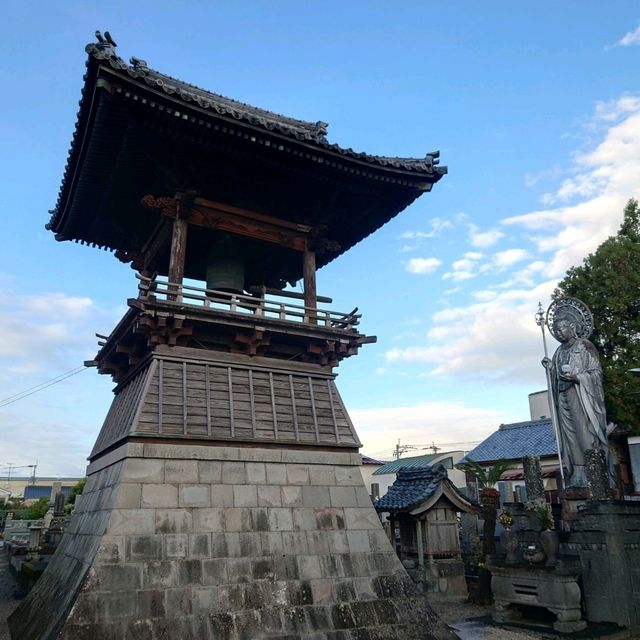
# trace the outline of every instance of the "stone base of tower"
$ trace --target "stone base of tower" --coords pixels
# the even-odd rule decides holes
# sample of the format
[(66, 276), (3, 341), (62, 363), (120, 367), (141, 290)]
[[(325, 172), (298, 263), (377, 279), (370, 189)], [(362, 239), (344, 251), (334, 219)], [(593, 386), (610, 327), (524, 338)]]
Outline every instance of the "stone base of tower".
[(169, 640), (198, 640), (278, 638), (338, 639), (455, 638), (431, 610), (424, 596), (418, 593), (394, 553), (372, 507), (359, 472), (359, 454), (316, 450), (129, 442), (90, 463), (87, 484), (69, 528), (48, 569), (9, 620), (13, 640)]

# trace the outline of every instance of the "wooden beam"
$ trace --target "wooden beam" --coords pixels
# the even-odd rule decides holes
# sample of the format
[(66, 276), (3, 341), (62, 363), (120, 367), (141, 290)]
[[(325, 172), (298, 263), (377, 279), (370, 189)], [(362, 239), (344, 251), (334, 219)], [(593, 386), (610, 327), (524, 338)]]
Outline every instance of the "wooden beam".
[(189, 223), (195, 226), (207, 228), (212, 228), (229, 233), (235, 234), (286, 247), (298, 251), (304, 251), (306, 246), (306, 230), (291, 229), (289, 224), (285, 225), (279, 223), (284, 221), (263, 221), (250, 216), (240, 215), (216, 208), (207, 208), (200, 206), (194, 206), (188, 217)]
[[(185, 219), (174, 218), (168, 278), (171, 284), (178, 285), (182, 285), (184, 275), (187, 239), (188, 223)], [(175, 292), (167, 297), (168, 299), (180, 302), (182, 297), (179, 293)]]
[(304, 294), (304, 305), (307, 309), (304, 314), (310, 313), (307, 321), (311, 324), (317, 324), (317, 317), (314, 312), (317, 308), (316, 277), (316, 259), (315, 252), (306, 250), (303, 255), (303, 272)]

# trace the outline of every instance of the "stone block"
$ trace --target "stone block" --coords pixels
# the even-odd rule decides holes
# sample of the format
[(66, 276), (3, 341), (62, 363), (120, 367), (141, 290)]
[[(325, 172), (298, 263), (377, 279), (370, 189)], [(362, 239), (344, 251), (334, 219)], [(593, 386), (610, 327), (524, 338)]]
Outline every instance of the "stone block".
[(339, 508), (318, 508), (314, 509), (316, 521), (316, 529), (325, 531), (334, 530), (341, 530), (345, 528), (345, 523), (343, 509)]
[(167, 617), (180, 617), (189, 615), (193, 612), (192, 603), (192, 592), (191, 588), (179, 588), (175, 589), (167, 589), (165, 593), (166, 603), (166, 609)]
[(140, 588), (142, 583), (141, 565), (135, 564), (105, 564), (94, 567), (92, 577), (98, 591), (134, 591)]
[(179, 487), (179, 506), (184, 507), (211, 507), (211, 495), (210, 486), (207, 484), (181, 484)]
[(355, 487), (356, 497), (356, 506), (361, 507), (372, 507), (373, 503), (369, 494), (364, 486)]
[(293, 522), (292, 509), (286, 508), (272, 508), (268, 510), (269, 531), (290, 531), (294, 529)]
[(188, 533), (193, 531), (193, 523), (191, 510), (185, 509), (157, 509), (155, 512), (155, 531), (158, 533)]
[(388, 538), (386, 532), (382, 529), (378, 530), (373, 530), (369, 531), (370, 544), (372, 551), (380, 552), (379, 551), (387, 552), (391, 551), (391, 546)]
[(331, 603), (335, 601), (335, 596), (333, 590), (333, 580), (326, 578), (322, 578), (320, 579), (311, 579), (309, 582), (311, 586), (313, 596), (313, 600), (316, 605)]
[(258, 506), (257, 487), (251, 484), (233, 485), (234, 503), (234, 507), (254, 507)]
[(211, 486), (211, 507), (234, 507), (233, 485), (220, 484)]
[(310, 484), (316, 486), (335, 486), (336, 482), (334, 467), (329, 465), (310, 465), (309, 469), (310, 473)]
[(381, 529), (380, 521), (375, 510), (371, 507), (367, 508), (345, 508), (344, 510), (346, 529), (372, 529), (376, 530)]
[(287, 483), (291, 485), (309, 485), (310, 479), (309, 466), (302, 464), (286, 464), (287, 479)]
[(336, 484), (339, 486), (362, 486), (363, 482), (359, 467), (344, 466), (335, 468), (336, 480)]
[(265, 464), (262, 462), (246, 462), (246, 480), (248, 484), (264, 485), (266, 482), (266, 473)]
[(302, 486), (281, 486), (281, 492), (282, 506), (293, 507), (303, 507), (303, 501)]
[(328, 546), (331, 553), (335, 553), (342, 554), (349, 553), (350, 549), (349, 548), (348, 539), (345, 531), (327, 531), (326, 534), (328, 541)]
[(300, 531), (290, 531), (292, 532), (283, 531), (282, 534), (283, 547), (287, 554), (300, 555), (309, 553), (309, 546), (306, 534), (308, 532)]
[(136, 602), (136, 612), (138, 618), (150, 618), (163, 617), (166, 615), (165, 596), (165, 591), (160, 589), (137, 591)]
[(236, 532), (254, 530), (251, 509), (247, 508), (229, 508), (224, 510), (224, 527), (226, 532)]
[(192, 460), (168, 459), (165, 463), (165, 482), (170, 483), (198, 483), (198, 461)]
[(198, 482), (206, 484), (220, 484), (222, 481), (222, 461), (210, 460), (200, 460), (198, 463)]
[(229, 511), (222, 508), (197, 508), (192, 511), (193, 517), (193, 533), (223, 532), (225, 528), (225, 514)]
[(267, 449), (250, 447), (248, 448), (239, 448), (238, 455), (235, 457), (239, 460), (247, 462), (280, 462), (282, 458), (282, 452), (278, 449)]
[(202, 584), (202, 560), (198, 559), (188, 559), (186, 560), (182, 560), (176, 561), (178, 572), (178, 584), (185, 586)]
[(261, 542), (260, 545), (264, 554), (273, 555), (282, 555), (284, 552), (283, 533), (278, 531), (270, 532), (259, 532)]
[(356, 487), (350, 486), (337, 486), (329, 488), (330, 500), (331, 507), (352, 507), (357, 506)]
[(114, 563), (125, 560), (125, 536), (104, 536), (98, 548), (95, 560), (95, 564), (110, 563)]
[(355, 553), (370, 552), (370, 543), (367, 530), (347, 530), (347, 536), (350, 552)]
[(301, 556), (297, 558), (299, 573), (301, 579), (308, 580), (319, 579), (323, 577), (319, 557), (314, 555), (307, 556)]
[(105, 621), (110, 622), (120, 619), (134, 617), (136, 613), (136, 592), (129, 592), (122, 590), (115, 592), (101, 594), (97, 601), (97, 617), (99, 621)]
[(297, 559), (295, 556), (287, 555), (274, 559), (274, 573), (275, 579), (284, 581), (297, 580), (299, 579), (299, 573)]
[(241, 556), (251, 558), (262, 555), (261, 532), (240, 532), (239, 535), (241, 554)]
[(292, 509), (293, 523), (293, 529), (305, 531), (317, 529), (316, 518), (316, 510), (309, 508), (298, 508)]
[(270, 557), (255, 557), (251, 561), (251, 573), (253, 580), (268, 580), (273, 581), (275, 576), (274, 564), (277, 560)]
[(304, 486), (302, 487), (303, 495), (303, 503), (304, 507), (328, 507), (330, 503), (329, 487)]
[(131, 561), (160, 560), (162, 557), (162, 536), (158, 535), (132, 535), (126, 537), (126, 560)]
[(223, 462), (222, 475), (222, 483), (235, 485), (242, 484), (246, 484), (246, 470), (244, 462), (228, 461)]
[(156, 460), (140, 458), (134, 458), (125, 460), (121, 478), (123, 482), (142, 483), (164, 483), (164, 460)]
[(287, 485), (287, 474), (286, 465), (279, 463), (266, 463), (265, 466), (267, 484), (276, 485)]
[(178, 561), (162, 561), (158, 562), (153, 562), (145, 563), (143, 570), (142, 583), (144, 589), (164, 589), (176, 586), (178, 585), (178, 572), (177, 567)]
[(178, 506), (178, 489), (177, 485), (169, 484), (154, 484), (151, 483), (142, 485), (142, 508), (174, 508)]
[(108, 534), (113, 535), (142, 534), (150, 534), (155, 533), (155, 511), (152, 509), (113, 509), (108, 524)]
[(189, 554), (189, 534), (167, 534), (163, 536), (165, 547), (165, 558), (170, 560), (175, 559), (186, 558)]
[(204, 585), (221, 585), (229, 582), (229, 579), (227, 569), (227, 559), (221, 558), (217, 559), (206, 559), (202, 561), (202, 581)]
[(274, 507), (279, 507), (283, 505), (282, 498), (281, 489), (285, 489), (275, 485), (265, 485), (257, 487), (257, 506)]
[[(211, 555), (211, 533), (195, 533), (188, 536), (188, 557), (193, 558), (209, 558)], [(212, 534), (216, 536), (220, 534)]]
[[(198, 614), (208, 616), (212, 614), (225, 613), (229, 611), (230, 608), (228, 588), (216, 586), (210, 587), (196, 587), (192, 589), (192, 607), (194, 614)], [(202, 636), (207, 638), (210, 636)]]
[(123, 483), (117, 490), (114, 505), (115, 508), (128, 509), (135, 509), (141, 507), (142, 493), (142, 483)]
[(228, 581), (232, 583), (245, 583), (251, 581), (251, 560), (247, 558), (229, 558), (227, 561), (227, 565)]

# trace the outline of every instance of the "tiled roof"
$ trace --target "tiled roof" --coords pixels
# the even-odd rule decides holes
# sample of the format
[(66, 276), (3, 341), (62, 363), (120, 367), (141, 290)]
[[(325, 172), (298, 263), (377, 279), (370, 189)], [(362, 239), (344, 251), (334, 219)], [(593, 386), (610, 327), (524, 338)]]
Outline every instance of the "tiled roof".
[(447, 471), (441, 463), (425, 468), (402, 468), (398, 471), (396, 480), (385, 495), (373, 503), (376, 510), (390, 513), (408, 511), (429, 500), (443, 484), (446, 485), (444, 493), (455, 502), (462, 505), (462, 509), (466, 505), (472, 510), (472, 503), (461, 493), (455, 487), (448, 479)]
[(557, 446), (551, 420), (544, 419), (540, 420), (500, 425), (500, 428), (467, 454), (466, 458), (479, 462), (488, 462), (501, 459), (514, 460), (530, 455), (541, 456), (551, 456), (557, 454)]
[(361, 455), (362, 460), (362, 464), (365, 465), (384, 465), (386, 461), (380, 461), (378, 460), (365, 455)]
[(431, 467), (421, 468), (399, 468), (396, 480), (385, 495), (374, 502), (374, 506), (377, 510), (391, 512), (407, 510), (429, 499), (434, 493), (442, 480), (447, 478), (447, 472), (443, 465), (438, 464)]
[(381, 467), (375, 471), (373, 475), (381, 475), (393, 473), (393, 474), (397, 473), (400, 468), (417, 468), (421, 469), (429, 467), (434, 460), (443, 456), (440, 452), (435, 454), (432, 454), (403, 458), (386, 463)]

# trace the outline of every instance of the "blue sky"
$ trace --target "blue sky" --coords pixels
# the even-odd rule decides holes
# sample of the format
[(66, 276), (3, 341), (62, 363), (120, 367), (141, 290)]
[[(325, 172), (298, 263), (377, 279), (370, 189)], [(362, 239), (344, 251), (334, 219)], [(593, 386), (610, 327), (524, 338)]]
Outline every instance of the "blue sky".
[(155, 69), (228, 96), (298, 118), (329, 123), (329, 141), (371, 153), (419, 157), (438, 148), (450, 174), (396, 219), (318, 274), (318, 293), (334, 297), (333, 309), (348, 311), (357, 305), (363, 313), (361, 329), (379, 340), (339, 366), (338, 384), (368, 454), (389, 457), (398, 437), (405, 444), (473, 445), (502, 423), (528, 418), (527, 394), (544, 387), (540, 333), (532, 319), (539, 299), (546, 306), (554, 286), (566, 271), (617, 229), (626, 200), (640, 196), (640, 7), (624, 0), (551, 3), (465, 2), (148, 2), (8, 2), (3, 5), (0, 141), (2, 246), (0, 268), (0, 479), (8, 462), (20, 466), (39, 462), (38, 472), (47, 475), (80, 474), (111, 400), (112, 381), (90, 369), (10, 405), (1, 401), (76, 367), (96, 353), (95, 332), (109, 333), (137, 289), (133, 272), (105, 252), (56, 241), (43, 227), (56, 200), (75, 121), (85, 62), (84, 48), (96, 29), (111, 31), (122, 57), (139, 56)]

